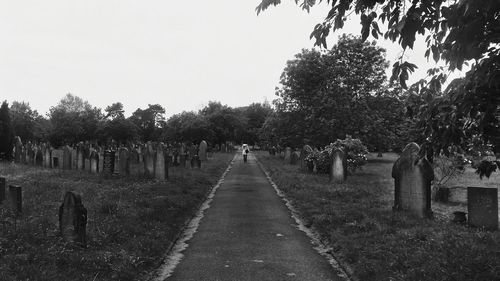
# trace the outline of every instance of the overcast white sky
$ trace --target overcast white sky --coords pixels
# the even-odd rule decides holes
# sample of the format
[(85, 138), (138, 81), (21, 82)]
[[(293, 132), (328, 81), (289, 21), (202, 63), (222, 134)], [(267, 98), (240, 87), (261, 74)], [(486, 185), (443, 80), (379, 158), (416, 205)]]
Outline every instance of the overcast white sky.
[[(68, 92), (76, 95), (103, 109), (108, 105), (118, 101), (122, 102), (128, 116), (137, 108), (145, 108), (149, 104), (159, 103), (166, 108), (167, 116), (187, 110), (199, 110), (211, 100), (216, 100), (234, 107), (276, 98), (274, 92), (286, 62), (303, 48), (311, 48), (314, 44), (308, 37), (315, 24), (321, 21), (326, 14), (328, 6), (320, 5), (307, 14), (290, 0), (257, 16), (254, 10), (260, 0), (171, 1), (159, 0), (138, 1), (126, 0), (0, 0), (0, 99), (10, 101), (26, 101), (43, 115)], [(420, 69), (410, 80), (415, 81), (423, 77), (428, 66), (420, 51), (408, 52), (409, 60), (419, 65)], [(388, 51), (388, 59), (392, 62), (402, 50), (398, 46), (385, 42), (380, 42)], [(360, 27), (356, 16), (342, 32), (359, 34)], [(330, 37), (330, 47), (337, 38), (336, 34)]]

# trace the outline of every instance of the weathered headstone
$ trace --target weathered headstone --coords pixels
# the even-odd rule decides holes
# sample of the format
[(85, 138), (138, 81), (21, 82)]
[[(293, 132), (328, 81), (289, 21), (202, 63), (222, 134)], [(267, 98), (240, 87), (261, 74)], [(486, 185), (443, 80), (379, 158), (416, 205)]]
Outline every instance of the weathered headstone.
[(63, 155), (62, 168), (66, 170), (70, 170), (71, 168), (71, 161), (72, 163), (71, 155), (71, 151), (68, 145), (63, 148)]
[(467, 187), (467, 197), (468, 219), (469, 217), (468, 224), (472, 226), (483, 228), (489, 230), (498, 230), (498, 188), (471, 187)]
[(61, 205), (59, 209), (59, 228), (61, 235), (65, 241), (70, 242), (75, 242), (86, 246), (86, 233), (87, 215), (87, 211), (83, 205), (81, 201), (80, 195), (75, 194), (72, 192), (67, 192)]
[(42, 148), (40, 148), (36, 150), (35, 158), (35, 162), (36, 166), (42, 167), (43, 165), (43, 153), (41, 149)]
[(9, 191), (10, 203), (12, 211), (16, 213), (17, 214), (22, 212), (22, 190), (21, 186), (11, 185), (9, 187)]
[(420, 147), (415, 143), (409, 143), (404, 149), (399, 159), (394, 164), (392, 170), (392, 176), (395, 180), (395, 195), (394, 210), (407, 210), (420, 217), (432, 217), (431, 202), (431, 183), (434, 178), (434, 173), (432, 168), (427, 159), (419, 156)]
[(118, 149), (119, 157), (119, 174), (124, 176), (129, 174), (129, 152), (127, 148), (123, 147), (122, 147)]
[(84, 152), (83, 144), (81, 141), (78, 145), (77, 150), (77, 169), (79, 170), (83, 170), (85, 165)]
[(108, 176), (113, 174), (114, 169), (115, 155), (114, 151), (109, 150), (105, 150), (103, 156), (103, 173)]
[(4, 177), (0, 177), (0, 205), (5, 199), (5, 195), (6, 179)]
[(165, 180), (166, 176), (166, 167), (167, 167), (166, 163), (164, 147), (163, 143), (161, 143), (157, 146), (156, 150), (155, 169), (155, 178), (159, 180)]
[(148, 177), (154, 177), (154, 159), (155, 153), (152, 146), (151, 142), (148, 141), (147, 143), (146, 150), (144, 154), (144, 155), (145, 175)]
[(187, 151), (180, 154), (180, 158), (179, 165), (181, 168), (186, 168), (186, 166), (188, 155)]
[(63, 156), (63, 151), (58, 149), (54, 149), (52, 152), (51, 157), (52, 159), (51, 164), (52, 168), (62, 168)]
[(329, 174), (329, 178), (330, 182), (339, 183), (341, 183), (345, 181), (347, 177), (347, 161), (346, 156), (343, 150), (338, 148), (332, 151), (331, 160), (331, 162)]
[(96, 174), (94, 173), (98, 173), (98, 170), (99, 156), (97, 152), (98, 151), (92, 150), (90, 156), (90, 172)]
[(15, 139), (15, 162), (17, 163), (21, 163), (22, 161), (21, 156), (22, 158), (22, 142), (20, 137), (18, 136), (16, 136)]
[(192, 159), (191, 157), (190, 165), (191, 163), (191, 168), (201, 168), (201, 161), (198, 155), (195, 155)]
[(284, 161), (286, 164), (290, 164), (291, 156), (291, 152), (292, 152), (290, 147), (286, 147), (284, 154)]
[(221, 147), (221, 152), (226, 153), (227, 152), (227, 148), (226, 144), (222, 144)]
[(199, 156), (201, 161), (206, 161), (207, 159), (207, 146), (208, 148), (206, 141), (204, 141), (204, 140), (200, 142), (199, 149)]
[(98, 166), (98, 171), (100, 174), (103, 173), (104, 165), (104, 151), (103, 149), (99, 149), (98, 152), (99, 159)]
[(78, 169), (77, 164), (77, 150), (73, 148), (71, 148), (71, 170), (76, 170)]
[(300, 152), (296, 151), (294, 151), (293, 153), (292, 151), (290, 162), (291, 165), (297, 165), (298, 161), (299, 163), (300, 157)]

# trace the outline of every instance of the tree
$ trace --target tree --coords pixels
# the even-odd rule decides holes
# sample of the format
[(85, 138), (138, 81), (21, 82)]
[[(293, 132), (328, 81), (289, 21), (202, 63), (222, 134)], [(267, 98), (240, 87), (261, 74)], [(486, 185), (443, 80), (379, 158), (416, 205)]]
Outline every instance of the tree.
[(337, 139), (344, 139), (348, 134), (366, 140), (369, 132), (374, 131), (373, 124), (379, 121), (380, 125), (388, 125), (392, 133), (396, 120), (390, 119), (380, 112), (387, 109), (382, 102), (372, 102), (377, 99), (389, 99), (387, 90), (385, 71), (387, 64), (385, 60), (385, 50), (372, 44), (363, 41), (359, 38), (343, 35), (332, 49), (328, 51), (304, 50), (296, 56), (294, 60), (288, 61), (280, 80), (281, 85), (278, 89), (277, 94), (280, 98), (275, 101), (277, 115), (272, 118), (279, 118), (274, 123), (284, 145), (299, 147), (306, 143), (321, 147)]
[(3, 159), (12, 160), (12, 156), (14, 137), (13, 129), (11, 120), (9, 107), (7, 101), (4, 101), (0, 108), (0, 158), (5, 158)]
[(111, 105), (106, 107), (105, 111), (106, 113), (105, 118), (112, 118), (110, 119), (119, 118), (124, 118), (124, 114), (123, 105), (121, 102), (116, 102)]
[(211, 129), (210, 125), (207, 119), (203, 116), (194, 112), (182, 112), (182, 113), (173, 115), (167, 120), (165, 128), (162, 137), (172, 142), (177, 141), (188, 141), (195, 143), (199, 143), (203, 140), (213, 142), (215, 138), (215, 134)]
[(103, 116), (100, 109), (96, 107), (93, 107), (86, 101), (69, 93), (55, 106), (50, 108), (49, 114), (53, 129), (51, 133), (50, 140), (53, 145), (58, 146), (65, 144), (72, 144), (84, 140), (94, 140), (98, 138), (97, 133), (98, 128)]
[[(447, 1), (438, 0), (418, 1), (392, 0), (326, 0), (332, 6), (323, 22), (316, 25), (310, 36), (315, 38), (315, 45), (326, 47), (326, 39), (331, 32), (343, 27), (348, 14), (355, 13), (360, 16), (362, 27), (361, 31), (362, 39), (366, 40), (370, 35), (376, 38), (383, 34), (384, 38), (397, 41), (403, 49), (412, 48), (418, 34), (425, 36), (427, 45), (425, 57), (445, 61), (448, 70), (461, 69), (469, 60), (473, 64), (463, 80), (441, 93), (441, 86), (446, 80), (446, 69), (430, 70), (431, 80), (419, 83), (419, 94), (425, 93), (426, 106), (419, 107), (416, 117), (422, 118), (420, 123), (429, 138), (428, 147), (432, 149), (434, 154), (447, 153), (452, 146), (459, 146), (465, 149), (476, 137), (493, 146), (495, 151), (500, 151), (500, 141), (497, 133), (500, 122), (499, 112), (500, 70), (500, 1), (496, 0), (477, 1), (473, 0)], [(400, 59), (393, 66), (392, 79), (398, 79), (405, 89), (408, 76), (417, 66), (404, 60), (404, 51)], [(278, 5), (281, 0), (262, 0), (256, 9), (258, 14), (272, 5)], [(322, 1), (304, 1), (300, 6), (307, 11), (314, 5)], [(386, 31), (381, 31), (382, 25), (386, 25)]]
[(139, 129), (139, 133), (143, 141), (152, 141), (156, 140), (160, 137), (161, 133), (161, 128), (165, 127), (165, 120), (164, 113), (165, 115), (165, 110), (161, 105), (157, 104), (148, 104), (148, 108), (144, 109), (139, 108), (131, 115), (130, 119)]
[(223, 105), (219, 102), (211, 101), (206, 107), (202, 109), (199, 113), (202, 117), (206, 119), (211, 129), (215, 135), (214, 141), (217, 143), (224, 143), (227, 141), (240, 141), (246, 128), (245, 127), (246, 122), (245, 117), (227, 105)]
[(253, 145), (260, 142), (260, 131), (267, 118), (273, 111), (270, 104), (267, 102), (264, 103), (253, 103), (248, 106), (244, 107), (236, 108), (235, 111), (247, 122), (244, 126), (244, 132), (241, 138), (247, 143)]
[(10, 108), (10, 113), (12, 121), (13, 130), (15, 135), (20, 137), (23, 142), (35, 139), (35, 128), (37, 120), (39, 117), (37, 110), (33, 111), (28, 103), (14, 101)]

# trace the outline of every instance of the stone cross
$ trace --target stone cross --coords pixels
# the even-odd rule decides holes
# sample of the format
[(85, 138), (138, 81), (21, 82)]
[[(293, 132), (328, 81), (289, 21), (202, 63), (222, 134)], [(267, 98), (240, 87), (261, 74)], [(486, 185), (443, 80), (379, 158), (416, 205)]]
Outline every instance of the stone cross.
[(83, 205), (81, 199), (80, 195), (75, 194), (72, 192), (67, 192), (64, 197), (63, 203), (61, 205), (59, 209), (59, 229), (62, 236), (65, 241), (70, 242), (74, 242), (79, 243), (85, 246), (86, 244), (86, 233), (87, 215), (87, 211)]
[(434, 178), (434, 173), (431, 165), (427, 159), (419, 156), (420, 148), (416, 143), (409, 143), (404, 149), (399, 159), (394, 164), (392, 170), (392, 176), (395, 180), (395, 195), (394, 210), (407, 210), (419, 217), (432, 217), (431, 202), (431, 183)]

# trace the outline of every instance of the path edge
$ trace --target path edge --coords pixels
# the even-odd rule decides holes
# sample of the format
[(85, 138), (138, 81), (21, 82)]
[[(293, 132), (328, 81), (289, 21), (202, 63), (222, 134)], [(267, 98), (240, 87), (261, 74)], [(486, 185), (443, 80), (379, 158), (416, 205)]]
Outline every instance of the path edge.
[(182, 253), (189, 245), (187, 243), (193, 236), (196, 233), (201, 220), (204, 216), (204, 211), (209, 208), (217, 190), (224, 181), (225, 177), (232, 167), (238, 154), (235, 154), (233, 158), (229, 163), (226, 169), (221, 176), (216, 184), (207, 193), (206, 199), (199, 205), (195, 216), (191, 218), (187, 219), (177, 236), (170, 244), (162, 261), (160, 266), (155, 270), (153, 274), (146, 277), (145, 280), (156, 281), (163, 281), (170, 277), (184, 256)]
[(294, 206), (291, 201), (287, 199), (284, 193), (272, 179), (269, 172), (254, 154), (256, 162), (277, 194), (284, 202), (289, 211), (291, 216), (296, 221), (296, 227), (307, 235), (314, 249), (322, 256), (327, 259), (328, 262), (334, 270), (338, 277), (346, 281), (356, 281), (358, 280), (349, 266), (341, 262), (339, 258), (334, 254), (332, 246), (328, 243), (324, 242), (319, 238), (320, 236), (316, 230), (312, 227), (307, 227), (301, 218), (300, 214)]

